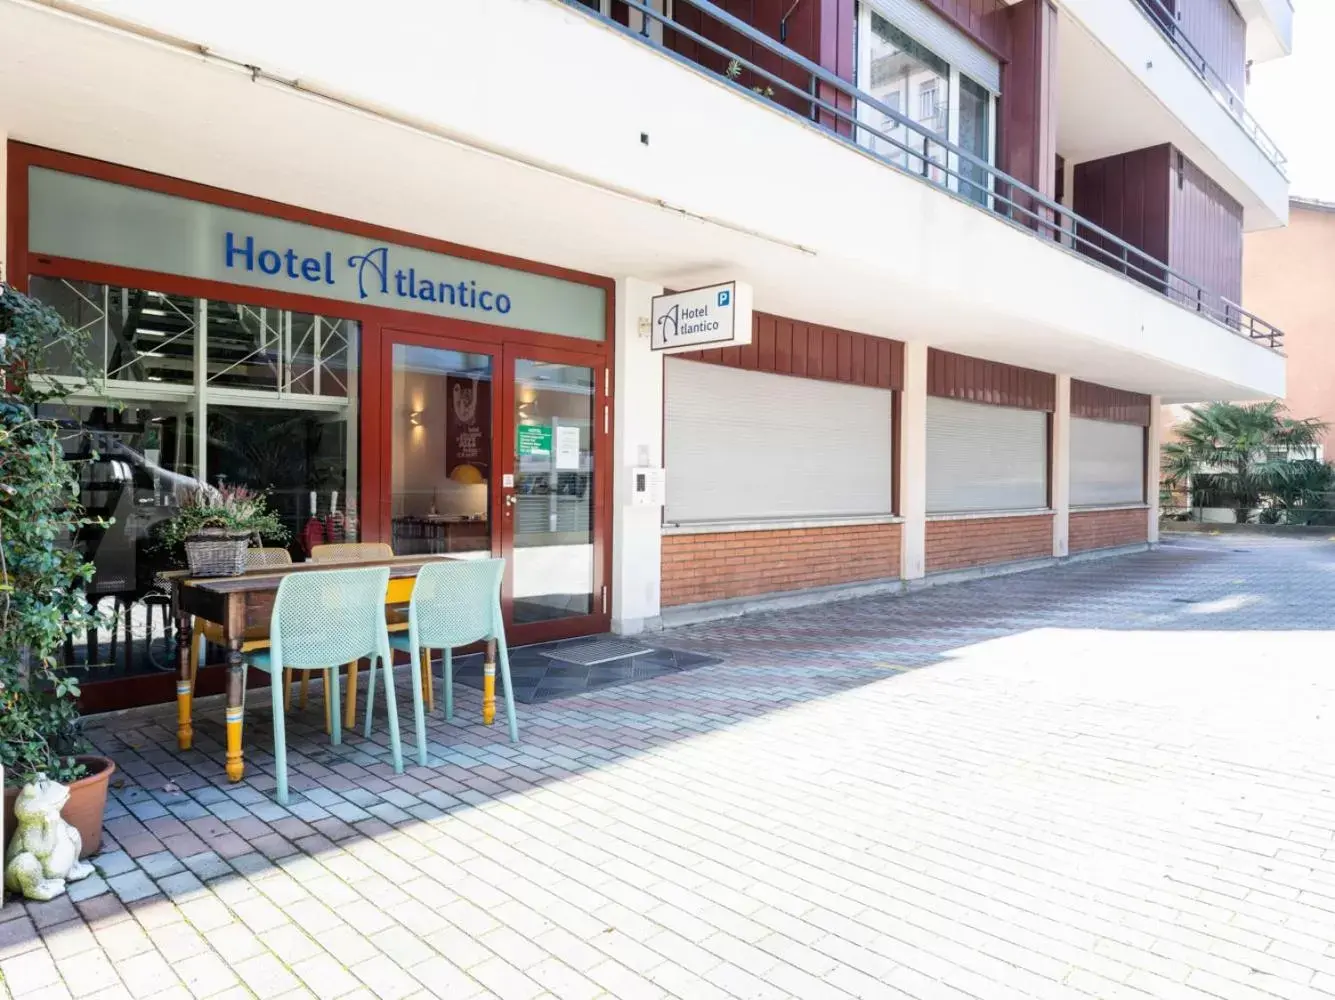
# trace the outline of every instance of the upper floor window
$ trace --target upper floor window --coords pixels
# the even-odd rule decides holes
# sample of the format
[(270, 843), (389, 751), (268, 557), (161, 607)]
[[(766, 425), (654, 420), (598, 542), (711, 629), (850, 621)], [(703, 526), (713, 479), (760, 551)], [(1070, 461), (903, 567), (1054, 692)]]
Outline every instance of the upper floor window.
[[(967, 158), (948, 151), (944, 142), (952, 143), (986, 163), (994, 163), (996, 95), (999, 89), (1000, 69), (996, 59), (919, 0), (867, 0), (859, 5), (857, 45), (858, 86), (879, 102), (859, 109), (860, 142), (892, 163), (986, 204), (990, 190), (988, 173)], [(914, 125), (907, 125), (887, 112), (887, 108), (908, 118)]]

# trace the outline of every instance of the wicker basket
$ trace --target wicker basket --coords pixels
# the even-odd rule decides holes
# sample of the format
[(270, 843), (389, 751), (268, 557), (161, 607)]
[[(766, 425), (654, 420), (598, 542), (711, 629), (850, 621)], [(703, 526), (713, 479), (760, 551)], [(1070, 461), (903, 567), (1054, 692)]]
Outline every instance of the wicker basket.
[(249, 535), (220, 529), (205, 529), (189, 539), (184, 543), (191, 575), (197, 577), (220, 577), (240, 575), (246, 567), (246, 553), (249, 543)]

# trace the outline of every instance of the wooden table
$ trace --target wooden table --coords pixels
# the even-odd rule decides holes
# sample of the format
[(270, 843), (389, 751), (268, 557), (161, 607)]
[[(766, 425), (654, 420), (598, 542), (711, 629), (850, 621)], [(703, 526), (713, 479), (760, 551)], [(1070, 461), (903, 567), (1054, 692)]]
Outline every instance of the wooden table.
[[(404, 604), (410, 600), (418, 573), (424, 565), (451, 557), (435, 555), (420, 555), (351, 563), (304, 563), (255, 569), (234, 577), (210, 578), (176, 577), (172, 578), (178, 637), (178, 745), (183, 751), (191, 748), (193, 740), (193, 687), (189, 673), (189, 640), (192, 615), (221, 626), (227, 651), (226, 772), (233, 783), (242, 780), (244, 769), (242, 749), (243, 685), (245, 666), (241, 649), (248, 629), (268, 627), (278, 586), (285, 575), (310, 571), (388, 566), (391, 570), (385, 604)], [(487, 664), (494, 663), (494, 642), (487, 642)], [(484, 719), (494, 715), (494, 700), (491, 714), (484, 709)], [(272, 677), (270, 683), (281, 683), (281, 677)]]

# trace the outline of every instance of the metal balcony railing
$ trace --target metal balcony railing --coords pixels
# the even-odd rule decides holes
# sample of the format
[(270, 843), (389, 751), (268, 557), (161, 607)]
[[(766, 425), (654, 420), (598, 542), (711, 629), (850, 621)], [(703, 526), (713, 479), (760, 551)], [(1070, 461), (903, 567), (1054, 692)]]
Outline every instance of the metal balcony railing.
[(1179, 25), (1177, 17), (1162, 0), (1134, 0), (1147, 18), (1161, 33), (1184, 61), (1196, 74), (1222, 107), (1229, 113), (1267, 159), (1287, 178), (1287, 159), (1275, 143), (1246, 109), (1242, 98), (1212, 66)]
[[(767, 104), (819, 128), (827, 137), (847, 144), (897, 170), (941, 188), (943, 192), (1101, 266), (1125, 276), (1241, 336), (1278, 352), (1283, 332), (1098, 225), (1082, 217), (910, 117), (833, 74), (707, 0), (674, 0), (671, 14), (664, 14), (641, 0), (614, 0), (620, 8), (637, 13), (629, 26), (591, 10), (579, 0), (564, 0), (568, 5), (681, 62), (714, 75), (742, 95)], [(710, 35), (748, 43), (754, 55), (747, 58)], [(690, 26), (681, 17), (687, 10), (697, 15)]]

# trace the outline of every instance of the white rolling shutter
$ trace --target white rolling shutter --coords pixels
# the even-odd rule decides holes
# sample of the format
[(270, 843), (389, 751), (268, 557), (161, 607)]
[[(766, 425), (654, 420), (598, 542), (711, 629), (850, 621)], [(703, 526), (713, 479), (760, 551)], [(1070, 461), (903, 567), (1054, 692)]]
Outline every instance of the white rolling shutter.
[(942, 59), (995, 94), (1000, 94), (1000, 64), (998, 60), (921, 0), (864, 0), (875, 10), (901, 30), (926, 47)]
[(1047, 507), (1047, 416), (1045, 412), (929, 397), (927, 401), (927, 510), (928, 514), (1036, 509)]
[(1070, 501), (1072, 506), (1089, 506), (1144, 502), (1145, 444), (1145, 429), (1139, 425), (1079, 418), (1072, 418), (1070, 432), (1070, 466), (1071, 472)]
[(888, 515), (891, 511), (891, 391), (725, 367), (667, 357), (665, 361), (665, 460), (667, 491), (665, 521), (670, 524)]

